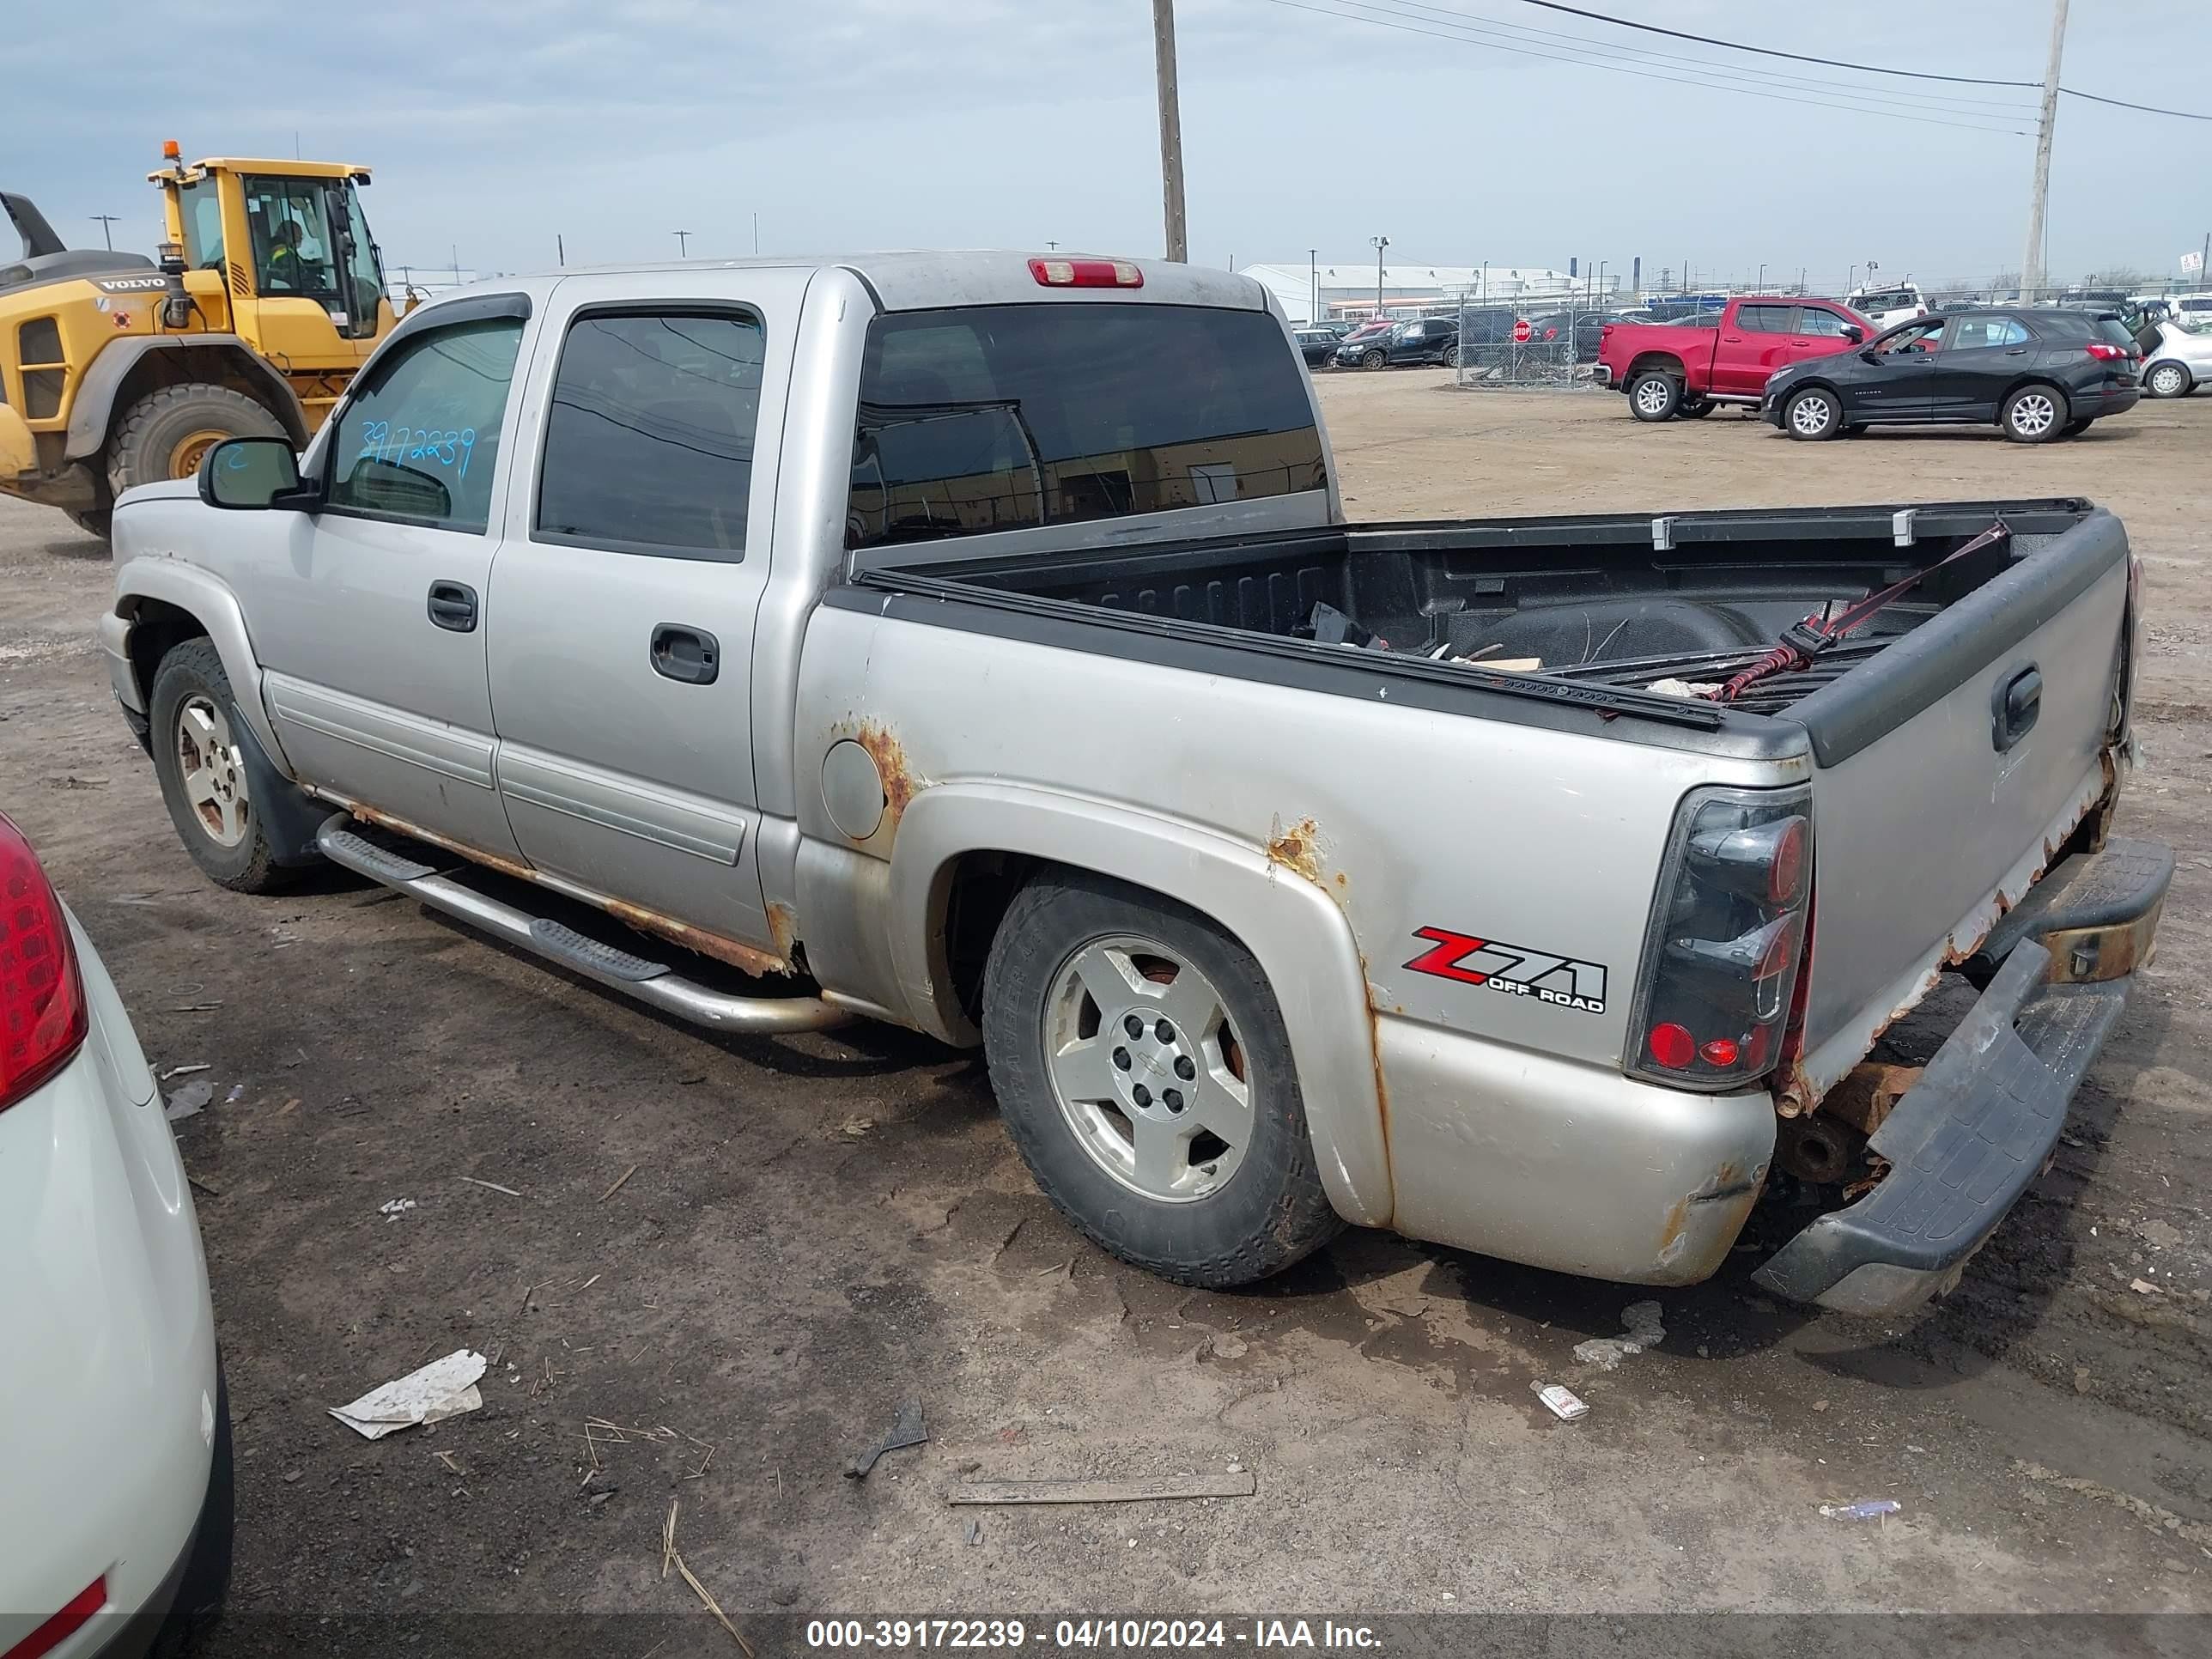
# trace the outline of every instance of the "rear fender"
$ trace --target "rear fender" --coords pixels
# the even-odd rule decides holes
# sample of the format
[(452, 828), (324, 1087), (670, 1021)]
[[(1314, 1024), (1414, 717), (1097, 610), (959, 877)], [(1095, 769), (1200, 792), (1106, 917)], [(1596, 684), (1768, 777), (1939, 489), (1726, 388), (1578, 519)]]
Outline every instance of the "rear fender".
[[(260, 672), (238, 599), (226, 585), (204, 570), (166, 558), (133, 557), (118, 567), (112, 615), (124, 624), (119, 630), (104, 620), (100, 629), (104, 647), (130, 663), (129, 636), (143, 603), (150, 600), (177, 607), (198, 621), (217, 651), (233, 690), (238, 711), (270, 763), (289, 779), (292, 770), (263, 704)], [(150, 713), (151, 674), (132, 671), (141, 708)]]
[(1363, 961), (1346, 916), (1322, 889), (1270, 861), (1265, 850), (1195, 826), (1022, 786), (981, 781), (936, 785), (916, 793), (899, 822), (890, 883), (890, 951), (898, 988), (915, 1026), (951, 1042), (975, 1041), (947, 968), (943, 924), (953, 866), (964, 854), (989, 851), (1025, 855), (1127, 881), (1170, 897), (1211, 918), (1249, 949), (1267, 975), (1286, 1023), (1322, 1184), (1339, 1214), (1359, 1225), (1388, 1226), (1394, 1206), (1374, 1028)]

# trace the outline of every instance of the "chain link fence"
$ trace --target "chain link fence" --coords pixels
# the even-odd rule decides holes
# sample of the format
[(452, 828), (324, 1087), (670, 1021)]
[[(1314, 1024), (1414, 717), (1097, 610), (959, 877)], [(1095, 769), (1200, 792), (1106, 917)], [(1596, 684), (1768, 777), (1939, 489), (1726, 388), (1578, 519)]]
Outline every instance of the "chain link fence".
[(1458, 319), (1457, 353), (1446, 360), (1455, 370), (1455, 383), (1462, 388), (1510, 390), (1584, 390), (1593, 388), (1601, 329), (1611, 313), (1594, 305), (1586, 293), (1520, 297), (1508, 302), (1468, 295), (1443, 314)]

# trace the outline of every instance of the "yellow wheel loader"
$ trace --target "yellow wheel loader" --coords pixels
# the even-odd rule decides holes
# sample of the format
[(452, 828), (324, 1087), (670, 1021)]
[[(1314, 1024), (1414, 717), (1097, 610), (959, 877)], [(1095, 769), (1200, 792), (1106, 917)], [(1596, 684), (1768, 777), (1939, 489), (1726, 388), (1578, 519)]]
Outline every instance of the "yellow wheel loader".
[(228, 435), (283, 435), (304, 447), (369, 352), (397, 320), (359, 198), (370, 170), (347, 163), (223, 158), (183, 164), (175, 142), (164, 145), (164, 167), (147, 175), (163, 192), (167, 235), (154, 260), (135, 253), (67, 249), (29, 199), (0, 191), (0, 203), (23, 242), (21, 259), (0, 264), (0, 491), (60, 508), (87, 532), (105, 537), (113, 501), (132, 485), (192, 476), (210, 446)]

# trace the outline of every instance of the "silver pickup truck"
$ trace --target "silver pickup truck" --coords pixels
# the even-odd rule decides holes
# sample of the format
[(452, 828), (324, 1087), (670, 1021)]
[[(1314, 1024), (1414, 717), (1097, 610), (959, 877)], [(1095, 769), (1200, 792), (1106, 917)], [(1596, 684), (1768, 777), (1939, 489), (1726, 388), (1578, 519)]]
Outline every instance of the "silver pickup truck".
[[(260, 892), (328, 858), (624, 994), (729, 1033), (792, 1033), (866, 1016), (983, 1049), (1011, 1135), (1046, 1195), (1104, 1249), (1186, 1284), (1229, 1285), (1279, 1271), (1352, 1222), (1590, 1276), (1684, 1284), (1715, 1271), (1778, 1168), (1825, 1195), (1820, 1213), (1759, 1271), (1778, 1293), (1855, 1311), (1903, 1308), (1946, 1287), (2036, 1174), (2151, 942), (2172, 855), (2106, 836), (2129, 760), (2138, 573), (2118, 521), (2078, 500), (1346, 526), (1313, 390), (1283, 319), (1255, 283), (1176, 264), (972, 252), (647, 267), (484, 284), (416, 311), (375, 353), (304, 457), (274, 439), (223, 443), (193, 480), (131, 491), (115, 514), (116, 598), (100, 638), (185, 846), (216, 882)], [(1924, 1071), (1863, 1065), (1884, 1030), (1953, 973), (1982, 993)]]

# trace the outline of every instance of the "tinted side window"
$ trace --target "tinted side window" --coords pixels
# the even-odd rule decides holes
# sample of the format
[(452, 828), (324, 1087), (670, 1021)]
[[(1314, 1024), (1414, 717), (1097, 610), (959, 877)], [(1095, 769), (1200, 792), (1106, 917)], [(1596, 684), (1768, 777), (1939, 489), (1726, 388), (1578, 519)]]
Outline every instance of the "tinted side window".
[(1750, 305), (1739, 307), (1736, 315), (1737, 326), (1745, 331), (1778, 333), (1789, 331), (1793, 307), (1785, 306)]
[(549, 408), (535, 526), (541, 538), (630, 550), (740, 558), (744, 548), (764, 342), (763, 324), (749, 313), (673, 312), (586, 314), (574, 319), (564, 341)]
[(329, 452), (332, 477), (325, 503), (332, 508), (369, 516), (481, 533), (488, 522), (495, 465), (523, 321), (501, 318), (441, 329), (398, 344), (356, 386), (343, 412)]
[(1820, 307), (1808, 306), (1801, 307), (1796, 328), (1799, 333), (1809, 336), (1829, 337), (1842, 337), (1847, 325), (1845, 319), (1837, 313)]
[(2026, 343), (2030, 337), (2027, 328), (2014, 319), (2000, 316), (1960, 318), (1957, 319), (1949, 335), (1948, 349), (1954, 351), (2006, 347)]
[(956, 308), (878, 317), (871, 324), (862, 374), (848, 520), (848, 544), (855, 548), (1091, 520), (1324, 489), (1327, 468), (1303, 373), (1273, 318), (1263, 312), (1141, 304), (1049, 303)]

